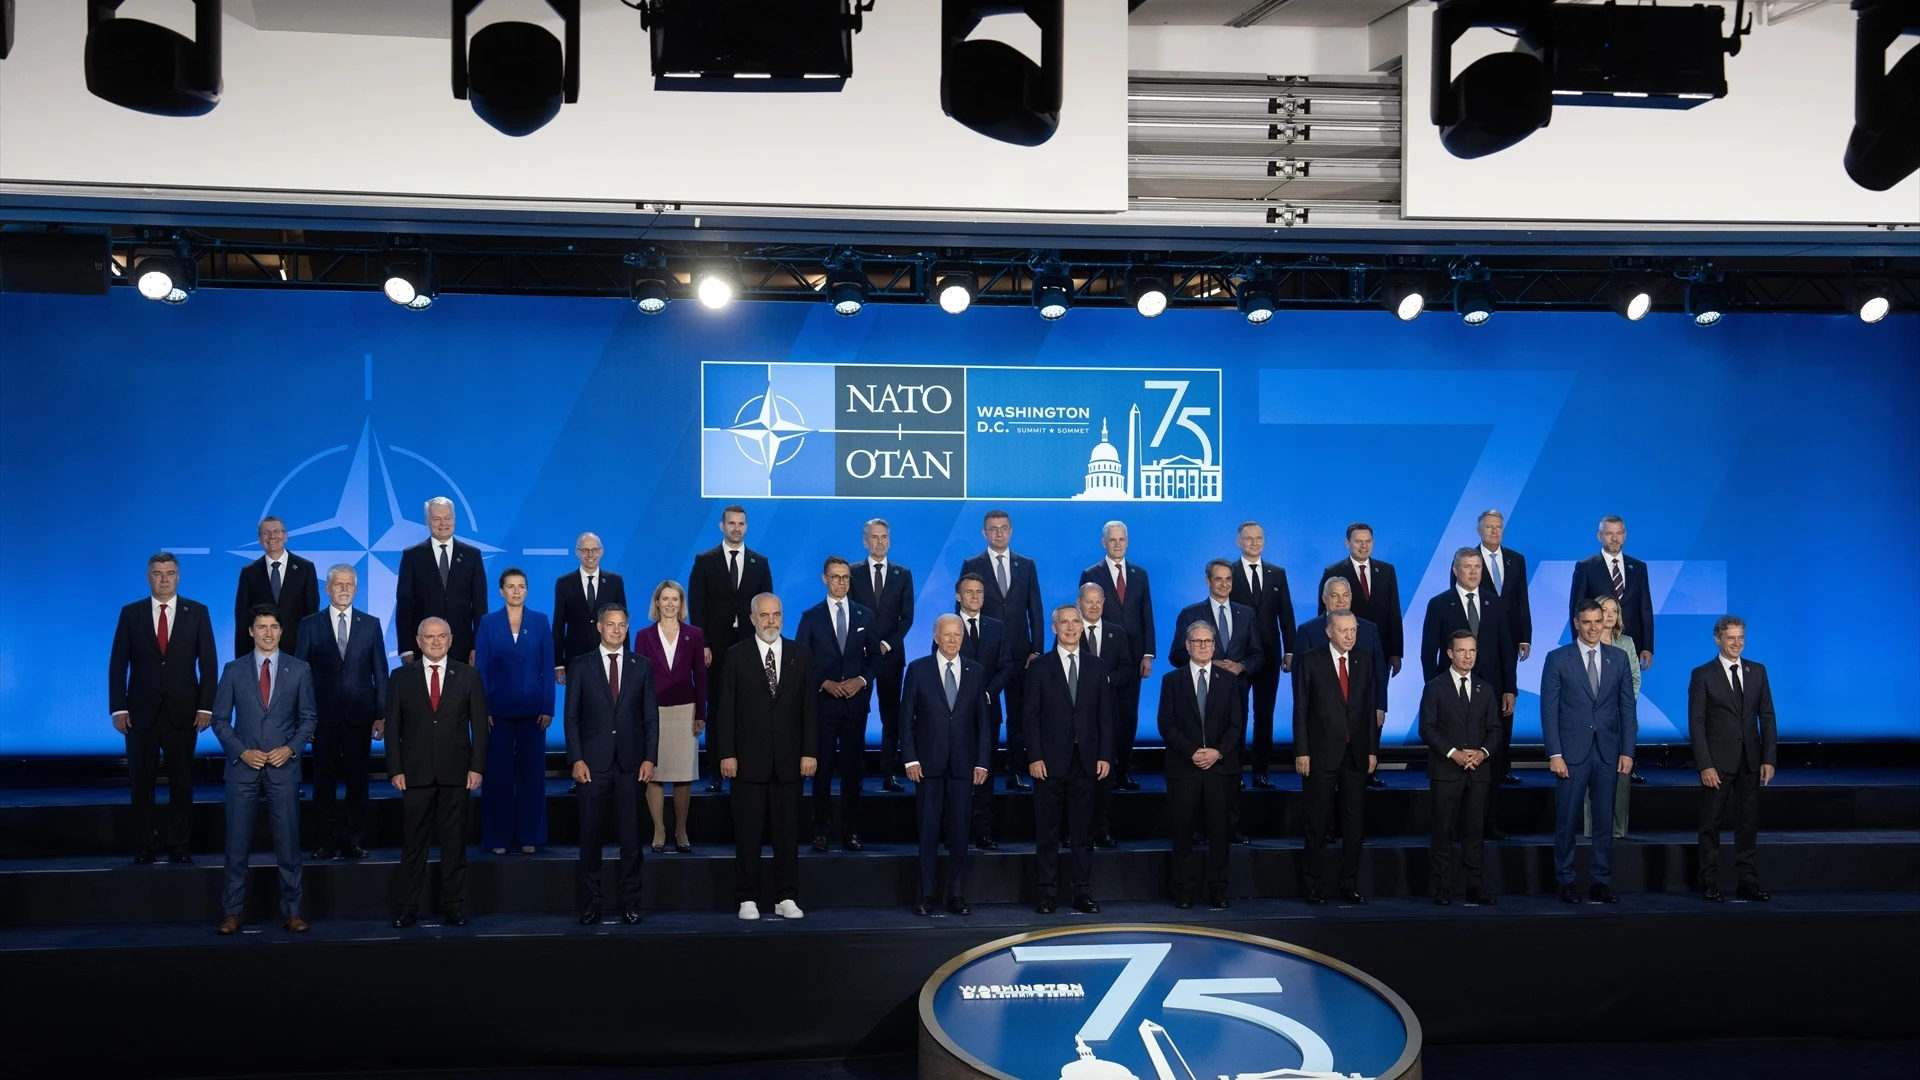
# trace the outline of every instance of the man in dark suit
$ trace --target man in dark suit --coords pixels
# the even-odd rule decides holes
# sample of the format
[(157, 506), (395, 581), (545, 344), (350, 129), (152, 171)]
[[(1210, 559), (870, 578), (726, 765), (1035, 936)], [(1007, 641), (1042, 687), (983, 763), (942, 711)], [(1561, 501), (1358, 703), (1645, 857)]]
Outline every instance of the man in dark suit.
[(983, 532), (988, 549), (962, 562), (962, 575), (974, 574), (986, 585), (982, 613), (1000, 622), (1013, 663), (1003, 690), (1007, 717), (1007, 758), (1009, 790), (1028, 790), (1029, 753), (1022, 724), (1026, 669), (1039, 657), (1047, 626), (1040, 593), (1036, 567), (1032, 560), (1010, 551), (1011, 523), (1007, 511), (993, 508), (983, 518)]
[[(1376, 727), (1383, 727), (1388, 710), (1388, 695), (1390, 672), (1377, 627), (1367, 620), (1356, 616), (1357, 628), (1355, 650), (1372, 658), (1375, 685)], [(1320, 604), (1327, 610), (1349, 610), (1352, 594), (1350, 585), (1345, 578), (1335, 576), (1322, 583)], [(1323, 614), (1300, 624), (1296, 636), (1304, 650), (1308, 643), (1316, 643), (1327, 639), (1327, 617)], [(1292, 673), (1292, 687), (1296, 700), (1301, 692), (1301, 678), (1297, 665)]]
[(1357, 882), (1364, 839), (1364, 779), (1376, 767), (1379, 729), (1375, 716), (1375, 676), (1372, 657), (1355, 649), (1359, 623), (1350, 611), (1335, 609), (1327, 614), (1326, 635), (1331, 647), (1314, 649), (1297, 658), (1293, 727), (1295, 769), (1302, 777), (1306, 803), (1304, 872), (1306, 901), (1324, 905), (1323, 870), (1327, 831), (1337, 789), (1342, 840), (1338, 879), (1339, 898), (1348, 903), (1366, 904)]
[[(308, 858), (321, 861), (339, 856), (355, 859), (368, 857), (363, 845), (368, 795), (370, 743), (384, 737), (384, 710), (389, 672), (383, 632), (378, 619), (352, 607), (357, 591), (357, 572), (344, 562), (329, 568), (326, 580), (329, 607), (302, 620), (295, 639), (294, 656), (309, 665), (319, 717), (312, 738), (314, 824), (318, 842)], [(336, 788), (344, 778), (346, 793), (344, 827), (336, 811)]]
[[(1500, 510), (1491, 508), (1482, 512), (1476, 524), (1483, 570), (1482, 588), (1502, 604), (1514, 643), (1517, 660), (1523, 662), (1529, 658), (1533, 633), (1526, 557), (1504, 545), (1504, 516)], [(1512, 773), (1506, 749), (1501, 749), (1489, 765), (1496, 783), (1516, 785), (1521, 782)], [(1495, 826), (1495, 807), (1497, 788), (1489, 791), (1487, 806), (1488, 837), (1505, 838)]]
[(436, 497), (425, 504), (430, 538), (406, 549), (402, 555), (398, 577), (394, 618), (402, 663), (411, 663), (415, 657), (406, 640), (426, 618), (437, 618), (449, 625), (451, 653), (462, 666), (471, 666), (479, 622), (488, 610), (488, 587), (480, 550), (455, 538), (455, 509), (451, 499)]
[(1033, 780), (1039, 899), (1035, 910), (1042, 915), (1055, 912), (1062, 811), (1064, 807), (1072, 846), (1071, 882), (1074, 911), (1090, 914), (1100, 911), (1090, 892), (1094, 785), (1109, 775), (1113, 758), (1111, 696), (1104, 666), (1085, 652), (1080, 614), (1074, 605), (1062, 605), (1054, 610), (1055, 650), (1034, 663), (1023, 702), (1026, 743), (1033, 757), (1028, 767)]
[(768, 836), (773, 850), (775, 914), (792, 920), (805, 917), (796, 902), (798, 882), (798, 812), (801, 779), (816, 776), (818, 735), (813, 660), (805, 646), (781, 636), (784, 609), (778, 597), (766, 592), (750, 601), (753, 635), (734, 645), (718, 669), (722, 685), (716, 696), (711, 731), (721, 775), (734, 780), (731, 793), (735, 841), (735, 886), (741, 920), (760, 919), (762, 836)]
[[(996, 743), (1002, 714), (1001, 695), (1015, 663), (1006, 642), (1003, 623), (982, 613), (987, 584), (977, 575), (962, 574), (955, 586), (956, 610), (963, 627), (961, 655), (982, 665), (986, 679), (984, 690), (987, 699), (981, 721), (989, 730), (988, 743)], [(994, 791), (991, 783), (986, 783), (973, 792), (971, 801), (972, 837), (976, 845), (985, 850), (997, 850), (998, 844), (994, 837)], [(1007, 721), (1010, 730), (1020, 726), (1023, 717), (1008, 712)], [(991, 771), (990, 755), (985, 767)]]
[[(1106, 592), (1099, 582), (1085, 582), (1080, 586), (1078, 608), (1083, 622), (1082, 639), (1085, 649), (1106, 671), (1109, 691), (1118, 709), (1123, 698), (1122, 684), (1129, 684), (1137, 700), (1139, 666), (1131, 649), (1131, 636), (1107, 615)], [(1118, 846), (1111, 827), (1111, 799), (1120, 777), (1117, 766), (1104, 781), (1096, 782), (1094, 836), (1095, 847), (1113, 848)], [(1114, 749), (1117, 759), (1124, 760), (1131, 751), (1135, 733), (1128, 721), (1116, 714), (1114, 721)]]
[(936, 858), (943, 833), (949, 850), (945, 908), (954, 915), (971, 914), (964, 895), (971, 799), (977, 789), (987, 784), (995, 731), (986, 721), (988, 669), (961, 653), (965, 632), (961, 616), (946, 614), (937, 617), (934, 630), (935, 654), (916, 660), (905, 673), (900, 728), (906, 772), (915, 785), (920, 867), (920, 899), (914, 910), (916, 915), (930, 915), (939, 898)]
[(890, 526), (884, 519), (874, 518), (865, 523), (862, 536), (869, 557), (852, 567), (851, 599), (873, 612), (872, 630), (880, 639), (883, 656), (876, 672), (881, 729), (881, 760), (882, 790), (893, 792), (905, 791), (899, 779), (902, 758), (899, 720), (905, 664), (904, 639), (914, 621), (915, 590), (911, 571), (889, 560)]
[(1508, 709), (1504, 711), (1494, 701), (1500, 690), (1477, 673), (1477, 642), (1470, 630), (1452, 630), (1448, 640), (1449, 665), (1430, 679), (1423, 689), (1418, 732), (1428, 748), (1428, 774), (1433, 800), (1429, 864), (1434, 901), (1442, 907), (1451, 903), (1453, 835), (1458, 828), (1463, 836), (1463, 862), (1467, 876), (1466, 899), (1469, 904), (1490, 905), (1495, 902), (1482, 886), (1484, 846), (1485, 800), (1495, 781), (1488, 764), (1506, 738)]
[(1244, 737), (1246, 696), (1234, 674), (1214, 665), (1215, 633), (1211, 625), (1197, 620), (1186, 628), (1184, 642), (1190, 661), (1162, 677), (1157, 724), (1167, 751), (1165, 764), (1173, 850), (1172, 893), (1176, 908), (1190, 908), (1198, 892), (1192, 865), (1192, 822), (1196, 809), (1204, 807), (1208, 845), (1205, 873), (1209, 907), (1217, 910), (1227, 908), (1228, 828), (1227, 809), (1230, 790), (1239, 775), (1240, 746)]
[(1151, 674), (1156, 639), (1149, 576), (1144, 569), (1126, 559), (1130, 539), (1125, 523), (1114, 519), (1103, 526), (1101, 541), (1106, 554), (1102, 560), (1081, 572), (1079, 585), (1098, 584), (1104, 595), (1104, 611), (1126, 633), (1129, 662), (1127, 671), (1110, 662), (1114, 694), (1115, 758), (1112, 788), (1131, 791), (1140, 790), (1131, 775), (1131, 757), (1138, 727), (1138, 707), (1141, 682)]
[[(1176, 620), (1176, 631), (1169, 650), (1169, 661), (1178, 667), (1189, 663), (1184, 637), (1185, 628), (1198, 621), (1213, 627), (1216, 634), (1214, 665), (1232, 674), (1241, 691), (1276, 659), (1265, 655), (1261, 641), (1258, 618), (1251, 607), (1232, 601), (1233, 565), (1224, 559), (1212, 559), (1206, 565), (1205, 572), (1209, 593), (1207, 600), (1183, 608)], [(1240, 829), (1238, 804), (1241, 778), (1237, 771), (1230, 779), (1228, 813), (1230, 838), (1234, 844), (1250, 844), (1250, 838)]]
[(556, 684), (566, 686), (566, 668), (573, 658), (593, 651), (601, 644), (597, 616), (601, 606), (611, 604), (626, 608), (627, 600), (622, 575), (600, 568), (605, 546), (596, 534), (586, 531), (576, 539), (575, 553), (579, 564), (577, 569), (556, 579), (552, 620)]
[(1296, 629), (1295, 614), (1285, 569), (1263, 559), (1266, 541), (1263, 525), (1252, 520), (1240, 524), (1235, 537), (1242, 556), (1233, 563), (1230, 599), (1253, 610), (1258, 637), (1265, 663), (1244, 684), (1250, 683), (1252, 692), (1252, 743), (1250, 764), (1254, 788), (1272, 789), (1269, 773), (1278, 682), (1282, 673), (1291, 671)]
[[(124, 606), (120, 613), (111, 650), (108, 696), (112, 724), (126, 739), (132, 790), (132, 826), (135, 843), (134, 863), (152, 864), (156, 844), (165, 844), (171, 862), (188, 864), (193, 792), (192, 765), (197, 734), (210, 726), (219, 668), (209, 613), (205, 606), (177, 594), (179, 566), (175, 555), (162, 552), (151, 555), (146, 566), (151, 596)], [(161, 753), (165, 754), (169, 793), (168, 820), (164, 836), (156, 836), (154, 821), (154, 791)]]
[(1653, 660), (1655, 623), (1647, 566), (1643, 561), (1624, 554), (1626, 531), (1622, 517), (1610, 515), (1602, 519), (1597, 536), (1603, 550), (1576, 564), (1572, 576), (1569, 604), (1570, 610), (1577, 611), (1580, 603), (1602, 595), (1613, 594), (1619, 602), (1623, 630), (1637, 646), (1642, 671), (1649, 669)]
[(301, 914), (301, 866), (298, 829), (299, 748), (309, 741), (317, 723), (314, 692), (308, 665), (279, 649), (282, 633), (279, 616), (273, 605), (262, 603), (252, 610), (248, 628), (255, 650), (228, 663), (215, 694), (212, 728), (225, 753), (226, 823), (222, 936), (240, 931), (256, 809), (262, 801), (267, 804), (281, 889), (280, 906), (286, 931), (300, 933), (309, 929)]
[(479, 788), (486, 759), (488, 715), (481, 677), (475, 669), (451, 658), (453, 631), (444, 619), (433, 617), (421, 622), (415, 634), (419, 660), (391, 674), (387, 714), (389, 780), (403, 796), (403, 848), (400, 868), (395, 880), (396, 930), (414, 925), (426, 893), (428, 848), (436, 837), (440, 848), (439, 902), (446, 925), (465, 926), (466, 822), (469, 793)]
[(1617, 897), (1610, 888), (1613, 800), (1616, 773), (1630, 773), (1637, 735), (1636, 704), (1624, 651), (1603, 642), (1603, 614), (1598, 602), (1583, 600), (1575, 610), (1576, 641), (1551, 651), (1546, 660), (1540, 683), (1542, 733), (1556, 785), (1555, 872), (1563, 902), (1581, 903), (1574, 882), (1574, 848), (1584, 800), (1591, 798), (1593, 816), (1590, 897), (1597, 902), (1616, 903)]
[(295, 636), (301, 622), (319, 609), (319, 583), (314, 563), (286, 550), (287, 528), (280, 518), (269, 516), (259, 523), (257, 534), (263, 550), (263, 556), (243, 566), (239, 572), (235, 601), (235, 659), (251, 653), (255, 646), (249, 631), (253, 609), (261, 604), (270, 604), (278, 610), (287, 636)]
[(642, 854), (638, 814), (640, 785), (651, 781), (658, 752), (659, 717), (650, 661), (629, 651), (628, 616), (624, 606), (607, 601), (599, 606), (600, 641), (594, 650), (574, 657), (569, 664), (571, 690), (566, 695), (564, 726), (571, 776), (579, 788), (579, 880), (586, 904), (579, 920), (583, 925), (598, 925), (603, 905), (601, 874), (606, 814), (613, 810), (620, 847), (618, 888), (624, 924), (635, 925), (641, 921), (640, 908)]
[(1718, 860), (1720, 833), (1729, 801), (1733, 805), (1734, 857), (1740, 898), (1764, 902), (1771, 898), (1760, 886), (1755, 865), (1759, 786), (1768, 785), (1776, 772), (1776, 720), (1767, 673), (1763, 665), (1743, 660), (1745, 622), (1728, 614), (1717, 619), (1713, 633), (1719, 648), (1718, 657), (1692, 670), (1689, 688), (1689, 733), (1694, 759), (1700, 768), (1699, 857), (1704, 898), (1715, 903), (1724, 899), (1719, 887)]
[(851, 572), (847, 560), (831, 555), (823, 566), (822, 580), (828, 593), (824, 600), (803, 613), (794, 639), (812, 657), (812, 683), (817, 695), (818, 759), (828, 765), (811, 779), (814, 822), (812, 849), (818, 853), (828, 851), (832, 808), (831, 785), (836, 772), (840, 780), (842, 846), (849, 851), (861, 851), (859, 808), (863, 777), (864, 740), (871, 701), (873, 678), (882, 660), (882, 640), (873, 628), (874, 612), (850, 599)]
[[(1499, 696), (1501, 717), (1510, 717), (1517, 694), (1516, 650), (1505, 604), (1490, 595), (1485, 578), (1480, 547), (1461, 547), (1453, 555), (1451, 588), (1430, 598), (1423, 621), (1420, 661), (1423, 677), (1431, 683), (1449, 664), (1453, 633), (1463, 630), (1473, 635), (1476, 643), (1476, 675), (1488, 683)], [(1497, 827), (1490, 805), (1495, 793), (1489, 789), (1479, 808), (1485, 817), (1482, 835), (1503, 840), (1508, 835)], [(1503, 765), (1488, 766), (1486, 773), (1497, 778), (1505, 774)]]
[[(1370, 525), (1358, 521), (1348, 526), (1345, 537), (1350, 556), (1323, 569), (1321, 583), (1335, 576), (1347, 578), (1353, 591), (1353, 611), (1356, 616), (1374, 623), (1379, 632), (1391, 675), (1398, 675), (1405, 655), (1403, 613), (1395, 568), (1391, 564), (1372, 558), (1374, 535)], [(1321, 615), (1329, 610), (1322, 606)]]
[[(769, 559), (744, 545), (748, 525), (745, 507), (730, 504), (721, 511), (722, 543), (695, 556), (688, 578), (688, 619), (704, 633), (711, 715), (717, 703), (721, 680), (716, 664), (726, 657), (734, 645), (754, 635), (751, 607), (754, 597), (773, 590)], [(707, 791), (719, 792), (723, 779), (715, 766), (718, 759), (709, 737), (708, 755), (710, 774)]]

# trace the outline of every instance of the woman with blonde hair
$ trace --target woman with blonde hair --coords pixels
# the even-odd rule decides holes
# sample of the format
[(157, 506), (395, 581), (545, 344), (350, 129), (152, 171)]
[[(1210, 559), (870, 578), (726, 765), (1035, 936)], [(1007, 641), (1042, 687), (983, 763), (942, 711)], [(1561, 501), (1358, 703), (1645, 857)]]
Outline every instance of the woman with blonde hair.
[[(1619, 602), (1612, 594), (1604, 594), (1593, 599), (1601, 606), (1603, 621), (1603, 643), (1612, 645), (1626, 652), (1632, 687), (1636, 698), (1640, 690), (1642, 677), (1637, 646), (1631, 637), (1624, 633)], [(1618, 840), (1626, 836), (1631, 778), (1630, 774), (1619, 774), (1616, 779), (1613, 837)], [(1592, 836), (1592, 808), (1589, 800), (1582, 804), (1585, 823), (1583, 835)]]
[(704, 729), (707, 697), (707, 673), (704, 661), (705, 640), (701, 629), (686, 622), (687, 593), (678, 582), (666, 579), (654, 588), (648, 611), (652, 623), (635, 635), (634, 652), (649, 659), (653, 672), (659, 719), (658, 751), (655, 772), (645, 792), (654, 830), (651, 850), (657, 854), (665, 851), (665, 784), (673, 784), (675, 850), (683, 854), (692, 851), (687, 832), (692, 786), (697, 774), (698, 737)]

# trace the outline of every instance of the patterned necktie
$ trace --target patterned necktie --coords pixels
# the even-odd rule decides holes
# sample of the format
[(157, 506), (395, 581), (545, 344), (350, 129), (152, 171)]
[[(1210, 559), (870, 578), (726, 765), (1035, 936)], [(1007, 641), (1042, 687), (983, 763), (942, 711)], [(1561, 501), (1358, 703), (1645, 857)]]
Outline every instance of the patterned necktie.
[(450, 559), (448, 545), (442, 541), (439, 545), (440, 550), (438, 564), (439, 575), (443, 591), (446, 587), (450, 573)]
[(617, 704), (620, 694), (620, 659), (618, 654), (610, 653), (606, 654), (608, 664), (608, 680), (610, 696)]
[(1503, 558), (1500, 554), (1496, 553), (1490, 558), (1485, 561), (1495, 593), (1504, 596), (1502, 566)]
[(834, 618), (837, 647), (843, 654), (846, 648), (847, 628), (846, 612), (844, 603), (836, 602), (833, 604), (834, 610)]
[(337, 645), (340, 656), (344, 660), (346, 656), (350, 633), (349, 623), (345, 612), (340, 612), (338, 618)]
[(1204, 727), (1208, 698), (1208, 690), (1207, 669), (1203, 668), (1199, 670), (1196, 693), (1198, 708), (1203, 724), (1203, 739), (1204, 737)]
[(770, 695), (777, 696), (779, 682), (775, 656), (775, 649), (769, 648), (765, 653), (765, 674), (767, 685)]
[(270, 706), (272, 685), (271, 672), (272, 663), (270, 658), (260, 665), (260, 672), (259, 685), (262, 708)]
[(159, 618), (156, 633), (158, 650), (163, 655), (167, 652), (169, 639), (168, 604), (162, 603), (159, 607)]
[(1587, 663), (1587, 671), (1590, 687), (1590, 692), (1597, 698), (1600, 691), (1600, 673), (1598, 663), (1598, 654), (1597, 649), (1590, 649), (1586, 651)]
[(271, 593), (276, 604), (279, 602), (282, 585), (282, 578), (280, 566), (280, 562), (276, 560), (270, 563), (270, 569), (269, 576)]
[(441, 696), (441, 687), (440, 666), (438, 663), (430, 665), (429, 697), (432, 710), (437, 712), (440, 706)]
[(1480, 615), (1475, 592), (1467, 592), (1466, 597), (1468, 630), (1477, 638), (1479, 634)]
[(951, 711), (957, 700), (957, 684), (953, 660), (946, 661), (945, 688), (946, 703)]
[(1077, 705), (1077, 690), (1078, 674), (1077, 653), (1068, 653), (1068, 659), (1067, 680), (1070, 705)]
[(1624, 600), (1624, 594), (1625, 588), (1619, 558), (1615, 556), (1610, 558), (1611, 568), (1611, 582), (1617, 599)]

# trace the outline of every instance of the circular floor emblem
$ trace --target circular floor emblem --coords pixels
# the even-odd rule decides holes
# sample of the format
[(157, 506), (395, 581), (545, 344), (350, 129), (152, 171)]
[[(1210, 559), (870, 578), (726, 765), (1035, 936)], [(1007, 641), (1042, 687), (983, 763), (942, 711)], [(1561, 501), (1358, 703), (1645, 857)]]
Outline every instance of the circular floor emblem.
[[(1418, 1022), (1404, 1002), (1383, 984), (1339, 961), (1280, 941), (1202, 928), (1143, 925), (1110, 925), (1020, 935), (988, 943), (947, 962), (924, 986), (920, 999), (923, 1038), (922, 1075), (975, 1075), (1013, 1080), (1267, 1080), (1310, 1078), (1385, 1080), (1417, 1075), (1421, 1037)], [(929, 1052), (945, 1058), (930, 1070)]]

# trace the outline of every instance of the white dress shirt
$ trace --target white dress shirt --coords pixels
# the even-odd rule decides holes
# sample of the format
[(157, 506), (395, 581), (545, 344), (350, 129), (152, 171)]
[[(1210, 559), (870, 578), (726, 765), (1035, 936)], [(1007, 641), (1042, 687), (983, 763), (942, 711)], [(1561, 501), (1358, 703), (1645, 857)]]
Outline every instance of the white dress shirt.
[[(1454, 685), (1456, 695), (1460, 694), (1463, 680), (1466, 688), (1465, 693), (1468, 700), (1472, 700), (1473, 693), (1471, 685), (1472, 679), (1471, 673), (1462, 673), (1457, 669), (1450, 666), (1448, 672), (1450, 678)], [(1448, 749), (1447, 755), (1449, 758), (1458, 751), (1457, 747)], [(1483, 755), (1487, 754), (1485, 748), (1481, 746), (1480, 751)]]
[[(1736, 669), (1741, 668), (1741, 661), (1737, 659), (1730, 660), (1723, 655), (1717, 657), (1724, 674), (1727, 679), (1730, 690), (1733, 686), (1733, 677)], [(1742, 691), (1744, 691), (1745, 672), (1740, 671)]]
[(1082, 641), (1083, 645), (1096, 656), (1100, 656), (1097, 645), (1099, 629), (1101, 625), (1098, 621), (1086, 624), (1083, 630)]
[(1068, 665), (1070, 659), (1076, 657), (1079, 650), (1069, 650), (1063, 647), (1056, 650), (1060, 661), (1063, 673), (1069, 673), (1070, 670)]
[(168, 609), (168, 624), (170, 638), (176, 628), (179, 614), (179, 599), (177, 595), (173, 599), (163, 600), (150, 596), (150, 622), (157, 637), (160, 620), (160, 613), (162, 605), (166, 605)]
[[(330, 625), (330, 631), (335, 638), (336, 646), (344, 647), (350, 634), (353, 621), (353, 608), (349, 607), (343, 608), (333, 605), (329, 605), (328, 614)], [(341, 630), (341, 617), (345, 615), (347, 632), (343, 634)]]
[(1198, 692), (1201, 672), (1209, 672), (1208, 677), (1209, 694), (1213, 692), (1213, 685), (1217, 680), (1219, 674), (1211, 672), (1212, 664), (1202, 665), (1190, 662), (1188, 666), (1190, 682), (1194, 687), (1197, 696)]
[(1626, 579), (1627, 571), (1625, 560), (1624, 550), (1618, 554), (1609, 554), (1603, 548), (1601, 555), (1609, 580), (1610, 586), (1612, 574), (1617, 566), (1623, 585)]
[(1486, 598), (1478, 596), (1479, 589), (1469, 590), (1456, 585), (1455, 591), (1461, 602), (1463, 612), (1468, 611), (1467, 602), (1468, 597), (1473, 597), (1473, 610), (1484, 619), (1486, 603)]
[[(594, 593), (596, 600), (599, 589), (605, 586), (603, 571), (588, 571), (583, 568), (577, 572), (582, 585), (583, 597), (590, 592)], [(589, 581), (598, 578), (597, 584), (590, 588)], [(597, 613), (588, 613), (597, 618)]]
[(677, 653), (678, 646), (685, 631), (683, 623), (677, 633), (670, 637), (664, 632), (658, 632), (666, 665), (669, 670), (673, 667)]
[(763, 674), (770, 654), (772, 656), (776, 683), (781, 679), (781, 663), (780, 650), (778, 640), (770, 645), (756, 634), (754, 638)]

